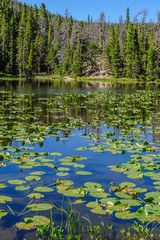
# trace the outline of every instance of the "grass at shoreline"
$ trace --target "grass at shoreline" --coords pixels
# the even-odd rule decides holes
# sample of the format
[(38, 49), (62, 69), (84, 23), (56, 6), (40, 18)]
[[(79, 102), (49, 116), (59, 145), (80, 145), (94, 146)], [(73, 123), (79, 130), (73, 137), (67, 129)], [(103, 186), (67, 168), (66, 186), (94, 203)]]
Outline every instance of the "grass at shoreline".
[[(91, 81), (96, 82), (103, 82), (120, 83), (125, 83), (123, 84), (130, 83), (160, 83), (160, 79), (156, 79), (153, 81), (136, 79), (126, 78), (125, 77), (121, 78), (116, 78), (111, 76), (110, 78), (95, 78), (87, 76), (75, 77), (71, 76), (67, 76), (68, 78), (72, 78), (71, 81), (78, 81), (87, 82)], [(23, 75), (16, 75), (8, 74), (0, 72), (0, 80), (12, 81), (22, 81), (30, 79), (41, 80), (48, 80), (53, 81), (61, 79), (63, 79), (64, 75), (58, 75), (54, 74), (46, 75), (36, 75), (29, 77), (27, 77)]]

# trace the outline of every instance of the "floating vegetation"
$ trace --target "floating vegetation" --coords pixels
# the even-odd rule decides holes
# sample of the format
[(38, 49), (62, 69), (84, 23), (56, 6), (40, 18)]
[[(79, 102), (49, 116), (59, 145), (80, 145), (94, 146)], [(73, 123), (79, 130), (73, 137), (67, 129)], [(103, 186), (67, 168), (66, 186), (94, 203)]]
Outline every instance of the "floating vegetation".
[[(115, 92), (92, 92), (86, 94), (78, 93), (56, 93), (52, 96), (37, 97), (34, 93), (28, 94), (0, 91), (0, 170), (10, 169), (6, 178), (1, 180), (0, 187), (3, 192), (0, 201), (4, 208), (0, 212), (0, 218), (5, 217), (9, 210), (14, 216), (14, 206), (8, 204), (13, 200), (16, 205), (16, 197), (21, 197), (27, 204), (19, 215), (25, 219), (15, 225), (20, 229), (31, 229), (39, 225), (49, 225), (49, 219), (43, 216), (34, 215), (34, 212), (45, 211), (52, 209), (56, 200), (53, 196), (60, 194), (72, 198), (74, 204), (81, 204), (94, 214), (109, 215), (121, 219), (137, 219), (142, 222), (158, 221), (160, 213), (160, 152), (160, 142), (159, 138), (160, 130), (159, 122), (160, 116), (160, 93), (151, 91), (136, 91), (130, 94), (119, 94)], [(26, 218), (26, 212), (32, 214), (31, 218)], [(12, 167), (18, 172), (13, 177)]]

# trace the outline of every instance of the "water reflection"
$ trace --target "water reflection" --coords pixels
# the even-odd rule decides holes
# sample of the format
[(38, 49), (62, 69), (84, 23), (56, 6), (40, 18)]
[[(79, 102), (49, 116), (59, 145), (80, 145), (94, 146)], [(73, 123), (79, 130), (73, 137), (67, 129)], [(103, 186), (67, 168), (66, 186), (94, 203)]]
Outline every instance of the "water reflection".
[(0, 83), (0, 89), (27, 93), (32, 92), (41, 94), (53, 94), (56, 92), (70, 92), (85, 93), (89, 91), (115, 91), (120, 93), (127, 92), (132, 92), (136, 90), (150, 90), (159, 91), (160, 89), (160, 84), (156, 83), (144, 83), (146, 82), (138, 83), (124, 83), (120, 82), (120, 83), (117, 82), (89, 80), (85, 81), (65, 81), (62, 79), (56, 79), (50, 80), (46, 79), (36, 79), (24, 80), (16, 81), (12, 80), (12, 81), (1, 80)]

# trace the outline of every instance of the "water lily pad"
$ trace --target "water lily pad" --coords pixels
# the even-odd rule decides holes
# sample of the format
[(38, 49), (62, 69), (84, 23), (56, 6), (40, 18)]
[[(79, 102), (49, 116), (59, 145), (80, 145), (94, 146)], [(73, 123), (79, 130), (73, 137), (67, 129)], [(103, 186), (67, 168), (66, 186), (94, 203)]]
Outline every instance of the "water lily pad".
[(72, 203), (75, 204), (79, 204), (87, 202), (85, 201), (81, 201), (83, 200), (79, 199), (74, 202)]
[(78, 171), (76, 172), (75, 173), (75, 174), (80, 175), (92, 175), (92, 173), (87, 171)]
[(0, 220), (4, 215), (5, 217), (8, 213), (1, 209), (0, 210)]
[(121, 203), (125, 205), (135, 206), (139, 206), (143, 203), (142, 202), (134, 199), (123, 199), (119, 201), (121, 202)]
[(53, 192), (55, 190), (53, 188), (47, 187), (37, 187), (33, 190), (39, 192)]
[(56, 169), (59, 171), (69, 171), (71, 169), (64, 167), (60, 167)]
[(4, 184), (0, 184), (0, 190), (1, 188), (5, 188), (8, 187)]
[(37, 176), (28, 176), (24, 178), (28, 181), (37, 181), (41, 179), (41, 177)]
[(42, 225), (48, 225), (50, 223), (50, 219), (45, 217), (46, 216), (42, 216), (36, 215), (37, 216), (33, 216), (33, 218), (28, 218), (28, 217), (23, 220), (26, 222), (26, 223), (30, 221), (30, 219), (33, 223), (34, 221), (35, 226)]
[(46, 173), (42, 171), (39, 171), (30, 173), (32, 175), (42, 175)]
[(20, 185), (21, 186), (17, 186), (16, 185), (15, 190), (20, 191), (25, 191), (30, 189), (30, 186)]
[(121, 198), (127, 199), (131, 199), (132, 197), (129, 195), (122, 192), (115, 192), (115, 195)]
[(91, 212), (98, 214), (102, 214), (105, 215), (106, 214), (106, 210), (103, 210), (100, 206), (96, 206), (98, 207), (91, 209)]
[(39, 199), (44, 197), (45, 196), (40, 193), (33, 193), (29, 195), (26, 197), (32, 198)]
[(14, 179), (16, 180), (8, 180), (7, 182), (10, 184), (17, 185), (21, 185), (26, 183), (26, 181), (17, 179), (18, 180)]
[(85, 186), (90, 189), (91, 188), (98, 188), (102, 187), (102, 185), (98, 183), (92, 182), (86, 182), (85, 184), (84, 182), (84, 186)]
[(49, 154), (52, 156), (61, 156), (63, 154), (56, 152), (52, 153)]
[(9, 201), (13, 201), (13, 199), (9, 197), (0, 195), (0, 203), (5, 203)]
[(135, 214), (130, 212), (131, 211), (124, 211), (120, 212), (116, 212), (115, 215), (117, 218), (124, 219), (131, 219), (135, 218)]
[(96, 198), (105, 198), (109, 196), (110, 196), (110, 194), (100, 191), (96, 191), (98, 192), (90, 192), (89, 195)]
[(95, 208), (99, 206), (98, 202), (97, 201), (95, 202), (90, 202), (85, 205), (89, 208)]
[(40, 203), (36, 204), (32, 204), (27, 207), (30, 208), (30, 211), (45, 211), (53, 208), (53, 205), (46, 203)]
[(59, 172), (55, 174), (58, 176), (63, 177), (70, 175), (68, 174), (70, 173), (64, 172)]
[(118, 184), (121, 185), (119, 186), (123, 188), (124, 187), (131, 187), (131, 188), (136, 186), (134, 183), (130, 182), (125, 182)]

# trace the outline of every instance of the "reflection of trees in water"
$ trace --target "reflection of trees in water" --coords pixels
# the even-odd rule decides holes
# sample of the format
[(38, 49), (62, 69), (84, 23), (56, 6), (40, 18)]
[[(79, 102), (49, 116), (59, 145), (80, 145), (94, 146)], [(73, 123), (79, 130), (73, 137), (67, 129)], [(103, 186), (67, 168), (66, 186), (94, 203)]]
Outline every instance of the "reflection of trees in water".
[[(155, 112), (159, 112), (158, 100), (156, 99), (156, 95), (150, 97), (150, 107), (148, 108), (143, 106), (142, 102), (137, 103), (136, 99), (135, 99), (130, 96), (130, 103), (132, 107), (129, 107), (126, 111), (125, 100), (125, 95), (121, 94), (112, 99), (113, 95), (104, 95), (104, 98), (94, 98), (94, 95), (72, 94), (73, 93), (49, 95), (45, 92), (42, 97), (38, 94), (16, 95), (11, 91), (9, 95), (5, 94), (1, 94), (0, 101), (1, 99), (1, 109), (4, 110), (0, 112), (1, 122), (5, 121), (6, 131), (14, 131), (16, 120), (19, 125), (22, 121), (22, 126), (27, 132), (29, 128), (28, 137), (31, 137), (31, 134), (40, 131), (38, 128), (29, 129), (33, 122), (40, 122), (40, 125), (45, 126), (46, 124), (50, 127), (52, 131), (57, 131), (58, 126), (63, 132), (63, 136), (67, 136), (67, 133), (72, 133), (72, 131), (64, 128), (72, 128), (83, 129), (86, 134), (93, 133), (100, 135), (104, 130), (100, 122), (106, 123), (108, 127), (112, 126), (117, 138), (121, 136), (121, 131), (125, 126), (126, 130), (136, 126), (134, 119), (140, 119), (142, 126), (146, 126), (147, 119), (152, 119), (152, 128), (159, 126), (155, 121)], [(0, 139), (4, 146), (8, 144), (10, 145), (14, 143), (12, 138), (6, 136), (1, 138)], [(156, 132), (152, 133), (153, 143), (160, 139), (160, 134)], [(144, 130), (144, 133), (147, 139), (148, 131)], [(129, 122), (130, 119), (133, 119), (133, 123)], [(43, 142), (38, 144), (42, 146)], [(82, 126), (84, 122), (86, 126)], [(104, 117), (106, 112), (108, 114)]]

